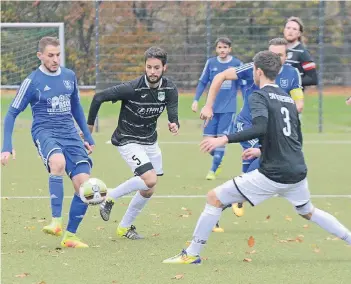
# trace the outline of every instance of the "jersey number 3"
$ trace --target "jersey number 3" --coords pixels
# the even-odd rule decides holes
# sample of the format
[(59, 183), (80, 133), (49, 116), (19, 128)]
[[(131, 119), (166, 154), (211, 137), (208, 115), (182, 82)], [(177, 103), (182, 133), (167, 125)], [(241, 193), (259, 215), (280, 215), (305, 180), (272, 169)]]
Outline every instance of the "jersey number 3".
[(282, 113), (284, 117), (283, 119), (286, 125), (287, 126), (283, 128), (283, 134), (286, 136), (290, 136), (291, 134), (291, 127), (289, 111), (286, 107), (282, 107), (281, 109), (281, 113)]

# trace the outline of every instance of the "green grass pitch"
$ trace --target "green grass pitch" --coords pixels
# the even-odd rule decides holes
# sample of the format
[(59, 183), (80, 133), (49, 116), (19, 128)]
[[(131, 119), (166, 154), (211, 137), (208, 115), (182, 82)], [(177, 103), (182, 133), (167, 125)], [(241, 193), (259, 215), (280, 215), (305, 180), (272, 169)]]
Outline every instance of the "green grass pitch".
[[(179, 136), (172, 137), (167, 129), (167, 122), (164, 116), (158, 123), (160, 146), (163, 152), (165, 175), (160, 178), (155, 195), (135, 222), (137, 230), (147, 238), (138, 242), (115, 238), (115, 230), (127, 207), (130, 197), (123, 198), (116, 202), (109, 223), (100, 219), (98, 207), (90, 207), (78, 231), (78, 235), (91, 246), (87, 250), (59, 249), (60, 238), (43, 235), (41, 228), (51, 220), (47, 186), (48, 176), (32, 142), (29, 131), (31, 114), (28, 108), (17, 120), (13, 139), (18, 158), (2, 169), (1, 231), (2, 283), (40, 283), (44, 284), (87, 283), (175, 283), (243, 283), (247, 284), (280, 283), (316, 283), (345, 284), (350, 282), (351, 247), (298, 216), (287, 201), (276, 198), (270, 200), (255, 208), (247, 205), (245, 215), (237, 219), (229, 209), (222, 215), (221, 223), (226, 233), (211, 235), (207, 246), (203, 252), (203, 264), (199, 266), (165, 265), (161, 261), (179, 252), (190, 239), (197, 220), (204, 206), (207, 191), (240, 173), (240, 145), (230, 145), (223, 162), (223, 171), (216, 181), (203, 180), (211, 163), (210, 156), (200, 153), (198, 145), (201, 139), (201, 123), (190, 110), (191, 98), (183, 95), (180, 99), (180, 113), (181, 127)], [(351, 109), (346, 107), (342, 96), (329, 96), (324, 98), (324, 134), (318, 134), (318, 101), (316, 97), (307, 97), (303, 118), (304, 130), (304, 151), (309, 170), (309, 182), (314, 204), (338, 217), (347, 227), (351, 228), (350, 210), (351, 206), (350, 177)], [(100, 110), (100, 132), (93, 134), (97, 145), (92, 157), (94, 164), (92, 175), (104, 180), (110, 188), (129, 178), (132, 174), (115, 147), (107, 143), (116, 125), (119, 105), (105, 104)], [(66, 226), (73, 189), (68, 178), (65, 179), (64, 221)], [(10, 102), (10, 97), (3, 97), (1, 102), (2, 118)], [(82, 96), (83, 107), (87, 111), (91, 98)], [(252, 235), (256, 244), (250, 249), (247, 241)], [(244, 262), (244, 258), (250, 258), (252, 262)], [(335, 197), (323, 197), (331, 194)]]

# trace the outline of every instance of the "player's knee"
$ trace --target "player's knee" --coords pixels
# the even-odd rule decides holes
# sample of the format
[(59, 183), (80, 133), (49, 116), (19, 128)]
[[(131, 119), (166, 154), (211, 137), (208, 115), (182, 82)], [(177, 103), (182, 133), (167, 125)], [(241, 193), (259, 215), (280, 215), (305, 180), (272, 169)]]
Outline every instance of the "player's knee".
[(63, 175), (65, 170), (65, 167), (66, 163), (64, 155), (61, 153), (53, 153), (55, 154), (51, 155), (49, 159), (49, 163), (50, 173), (56, 175)]
[(310, 220), (313, 212), (314, 207), (310, 201), (308, 201), (308, 202), (299, 206), (296, 206), (295, 208), (298, 214), (302, 217), (308, 220)]
[(153, 169), (151, 170), (149, 170), (140, 176), (143, 180), (148, 188), (151, 189), (157, 184), (157, 175), (155, 170)]
[(155, 188), (153, 188), (155, 187), (151, 188), (147, 190), (140, 190), (140, 195), (141, 195), (145, 198), (151, 198), (152, 194), (153, 195)]
[(211, 205), (219, 208), (223, 206), (219, 199), (217, 197), (215, 190), (212, 190), (208, 192), (207, 197), (207, 203)]

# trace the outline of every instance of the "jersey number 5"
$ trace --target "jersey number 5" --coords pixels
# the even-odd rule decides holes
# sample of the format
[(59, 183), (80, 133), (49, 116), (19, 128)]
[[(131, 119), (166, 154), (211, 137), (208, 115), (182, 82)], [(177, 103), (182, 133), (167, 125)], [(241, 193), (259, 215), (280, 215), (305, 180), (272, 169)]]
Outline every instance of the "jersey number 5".
[(137, 166), (139, 166), (141, 163), (140, 159), (138, 158), (134, 155), (132, 156), (132, 160), (133, 160), (137, 162)]
[(291, 125), (290, 120), (289, 111), (286, 107), (282, 107), (281, 109), (281, 113), (282, 113), (284, 117), (283, 119), (286, 125), (287, 126), (283, 128), (283, 134), (286, 136), (290, 136), (291, 134)]

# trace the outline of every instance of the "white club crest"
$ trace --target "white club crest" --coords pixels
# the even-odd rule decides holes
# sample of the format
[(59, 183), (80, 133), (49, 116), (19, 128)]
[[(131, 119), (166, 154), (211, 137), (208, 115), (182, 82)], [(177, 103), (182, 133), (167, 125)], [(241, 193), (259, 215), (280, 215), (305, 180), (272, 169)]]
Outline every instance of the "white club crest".
[(158, 92), (158, 100), (160, 101), (164, 101), (165, 99), (165, 92)]
[(291, 59), (293, 56), (293, 52), (288, 52), (287, 55), (287, 59)]
[(68, 80), (63, 80), (63, 82), (65, 86), (68, 90), (73, 90), (73, 82)]
[(283, 88), (287, 88), (288, 86), (289, 80), (287, 79), (280, 78), (280, 87)]

